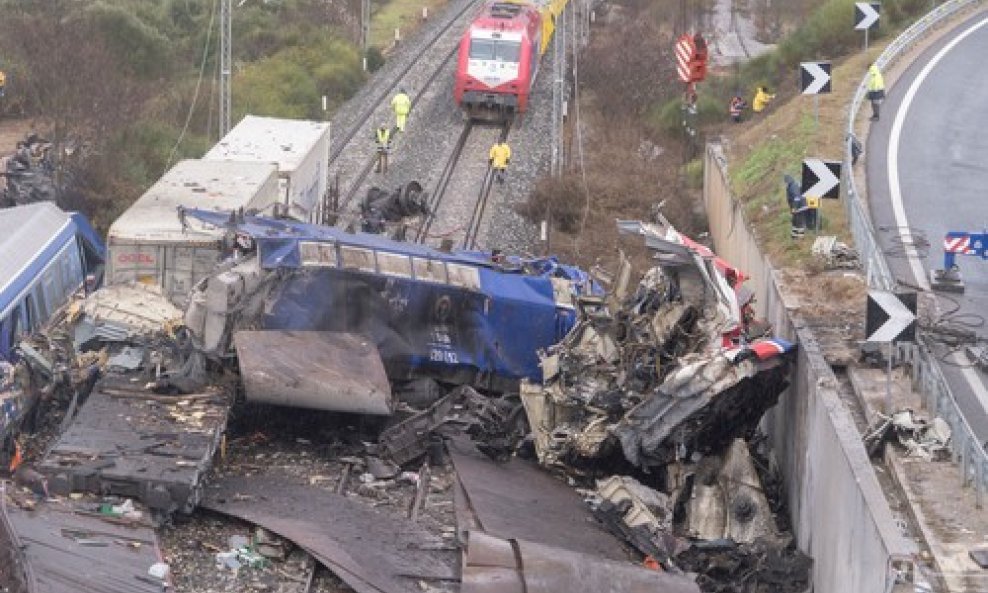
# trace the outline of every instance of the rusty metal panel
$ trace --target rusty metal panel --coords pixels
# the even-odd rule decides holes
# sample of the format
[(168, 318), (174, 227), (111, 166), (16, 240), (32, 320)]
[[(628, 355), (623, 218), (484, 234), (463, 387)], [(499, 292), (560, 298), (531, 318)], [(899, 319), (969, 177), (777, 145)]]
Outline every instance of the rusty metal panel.
[(234, 337), (246, 398), (254, 402), (339, 412), (379, 415), (391, 415), (394, 406), (389, 384), (381, 358), (374, 344), (358, 334), (318, 331), (265, 330), (261, 331), (238, 331)]
[(686, 576), (666, 573), (647, 569), (632, 563), (615, 561), (521, 540), (499, 538), (483, 532), (470, 532), (465, 559), (461, 593), (598, 593), (604, 591), (619, 591), (623, 593), (699, 593), (699, 587)]
[(156, 593), (163, 590), (163, 583), (149, 576), (148, 569), (161, 559), (154, 531), (147, 525), (120, 525), (82, 514), (68, 503), (42, 504), (30, 512), (5, 504), (6, 495), (0, 485), (0, 526), (15, 544), (26, 583), (26, 593)]
[(236, 517), (261, 526), (298, 544), (358, 593), (421, 593), (420, 580), (457, 581), (457, 554), (446, 548), (441, 539), (406, 519), (381, 513), (361, 503), (319, 488), (291, 484), (277, 477), (223, 477), (210, 483), (202, 507)]
[(606, 558), (626, 561), (627, 555), (621, 543), (595, 520), (580, 496), (567, 485), (530, 463), (514, 458), (505, 463), (496, 463), (476, 450), (472, 443), (456, 440), (449, 443), (449, 451), (465, 495), (457, 509), (457, 522), (478, 525), (486, 532), (503, 537), (525, 539)]

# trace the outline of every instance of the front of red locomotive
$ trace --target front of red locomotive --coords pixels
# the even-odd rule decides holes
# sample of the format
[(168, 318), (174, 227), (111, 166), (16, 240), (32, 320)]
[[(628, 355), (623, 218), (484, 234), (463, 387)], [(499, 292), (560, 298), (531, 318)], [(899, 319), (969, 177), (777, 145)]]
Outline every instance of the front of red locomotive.
[(481, 16), (475, 19), (463, 37), (460, 44), (454, 94), (455, 101), (472, 119), (503, 120), (526, 110), (532, 84), (538, 67), (540, 28), (539, 12), (531, 4), (515, 2), (497, 1), (485, 6)]

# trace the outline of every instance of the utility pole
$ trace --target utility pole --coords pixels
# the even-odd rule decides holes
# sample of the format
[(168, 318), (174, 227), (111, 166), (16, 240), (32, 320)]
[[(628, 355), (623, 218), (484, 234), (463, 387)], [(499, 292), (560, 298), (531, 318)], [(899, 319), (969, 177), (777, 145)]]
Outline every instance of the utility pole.
[(560, 173), (559, 158), (560, 160), (559, 150), (561, 134), (560, 129), (562, 94), (562, 52), (559, 27), (561, 19), (556, 18), (554, 23), (553, 46), (553, 74), (552, 97), (551, 132), (551, 165), (550, 169), (552, 177), (558, 177)]
[(229, 132), (231, 125), (231, 75), (232, 65), (231, 36), (232, 11), (231, 6), (232, 0), (220, 0), (221, 9), (220, 18), (220, 78), (219, 135), (221, 139)]
[(363, 70), (366, 72), (368, 68), (367, 59), (367, 54), (369, 47), (369, 35), (370, 13), (370, 0), (361, 0), (360, 35), (360, 40), (363, 57)]

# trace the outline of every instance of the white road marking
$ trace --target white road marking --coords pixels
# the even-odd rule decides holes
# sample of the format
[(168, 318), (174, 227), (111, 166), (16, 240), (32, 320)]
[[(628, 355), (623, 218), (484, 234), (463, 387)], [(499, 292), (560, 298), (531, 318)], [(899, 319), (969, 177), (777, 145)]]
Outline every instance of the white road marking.
[[(911, 234), (908, 230), (908, 221), (903, 203), (899, 175), (898, 158), (901, 135), (908, 110), (919, 88), (932, 70), (946, 54), (967, 37), (988, 24), (988, 17), (973, 25), (949, 42), (927, 63), (907, 90), (893, 123), (887, 154), (890, 200), (892, 204), (895, 219), (911, 270), (918, 286), (925, 290), (930, 290), (929, 281), (916, 251)], [(961, 373), (984, 410), (988, 414), (988, 390), (977, 373), (967, 366), (961, 366)]]
[(946, 54), (967, 37), (988, 23), (988, 17), (963, 32), (941, 49), (925, 66), (912, 83), (906, 93), (893, 123), (887, 154), (890, 199), (902, 242), (905, 247), (906, 255), (917, 286), (926, 290), (930, 289), (929, 282), (913, 243), (903, 202), (899, 174), (898, 158), (901, 135), (908, 110), (920, 87), (933, 69)]
[(960, 372), (973, 391), (978, 401), (987, 414), (988, 412), (988, 390), (985, 386), (978, 373), (971, 368), (970, 361), (958, 352), (955, 352), (951, 361), (960, 366)]

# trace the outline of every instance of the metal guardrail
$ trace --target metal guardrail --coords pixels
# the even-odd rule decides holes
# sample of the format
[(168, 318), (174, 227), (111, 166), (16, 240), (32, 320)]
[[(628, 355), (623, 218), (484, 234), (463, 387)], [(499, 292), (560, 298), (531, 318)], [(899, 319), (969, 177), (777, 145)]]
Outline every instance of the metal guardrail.
[[(973, 431), (961, 412), (938, 363), (929, 346), (921, 341), (916, 344), (900, 345), (897, 354), (899, 359), (910, 364), (913, 372), (913, 382), (924, 396), (928, 410), (948, 422), (952, 431), (951, 448), (954, 459), (962, 468), (962, 485), (975, 487), (977, 508), (982, 508), (988, 488), (988, 452), (975, 436)], [(843, 166), (846, 195), (845, 203), (852, 233), (862, 262), (869, 287), (880, 290), (892, 291), (898, 284), (891, 273), (884, 253), (880, 247), (866, 207), (857, 190), (851, 165), (851, 147), (855, 121), (866, 95), (867, 74), (859, 84), (852, 101), (846, 130)], [(945, 19), (970, 6), (981, 3), (986, 0), (949, 0), (923, 16), (887, 46), (875, 62), (883, 72), (895, 62), (932, 28), (938, 26)]]

